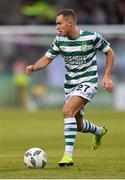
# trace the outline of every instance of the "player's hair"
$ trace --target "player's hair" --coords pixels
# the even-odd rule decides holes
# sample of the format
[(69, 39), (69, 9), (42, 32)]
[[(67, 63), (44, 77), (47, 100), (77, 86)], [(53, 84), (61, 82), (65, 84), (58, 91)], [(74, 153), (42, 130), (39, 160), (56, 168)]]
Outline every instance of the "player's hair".
[(77, 19), (77, 16), (73, 9), (61, 9), (57, 14), (57, 16), (62, 15), (65, 17), (70, 18), (72, 18), (76, 23)]

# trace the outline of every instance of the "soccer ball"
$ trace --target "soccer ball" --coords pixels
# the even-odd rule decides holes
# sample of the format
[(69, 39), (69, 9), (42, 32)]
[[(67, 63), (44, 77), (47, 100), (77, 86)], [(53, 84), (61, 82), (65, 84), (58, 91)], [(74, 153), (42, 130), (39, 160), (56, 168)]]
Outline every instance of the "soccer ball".
[(36, 147), (35, 148), (31, 148), (26, 151), (24, 155), (24, 162), (27, 167), (32, 168), (41, 168), (45, 167), (47, 161), (47, 157), (46, 153), (41, 149)]

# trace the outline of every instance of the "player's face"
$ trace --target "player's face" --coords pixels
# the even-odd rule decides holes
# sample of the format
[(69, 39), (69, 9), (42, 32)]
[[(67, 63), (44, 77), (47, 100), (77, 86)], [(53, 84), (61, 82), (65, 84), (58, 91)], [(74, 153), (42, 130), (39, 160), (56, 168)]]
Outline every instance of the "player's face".
[(66, 36), (70, 33), (71, 27), (71, 21), (70, 20), (65, 18), (63, 15), (59, 15), (58, 17), (57, 15), (56, 22), (56, 28), (60, 34), (62, 36)]

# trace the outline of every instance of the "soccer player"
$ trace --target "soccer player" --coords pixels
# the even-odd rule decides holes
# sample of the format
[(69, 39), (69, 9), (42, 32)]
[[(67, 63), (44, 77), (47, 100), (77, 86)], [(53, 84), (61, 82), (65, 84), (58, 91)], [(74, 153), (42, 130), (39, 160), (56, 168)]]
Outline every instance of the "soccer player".
[(77, 131), (84, 133), (92, 133), (93, 135), (91, 145), (94, 150), (98, 148), (101, 143), (102, 137), (106, 134), (107, 130), (105, 127), (100, 127), (94, 124), (90, 121), (83, 118), (85, 108), (88, 102), (93, 98), (97, 91), (98, 81), (98, 75), (96, 58), (96, 54), (97, 50), (98, 50), (105, 54), (106, 60), (106, 65), (102, 86), (109, 92), (113, 91), (114, 87), (113, 83), (110, 78), (114, 61), (114, 53), (108, 42), (99, 34), (95, 32), (89, 32), (84, 30), (80, 30), (77, 24), (77, 18), (75, 12), (71, 9), (62, 9), (57, 13), (56, 20), (56, 28), (59, 33), (54, 40), (45, 55), (38, 60), (35, 64), (27, 66), (25, 70), (26, 74), (30, 75), (34, 72), (42, 69), (48, 66), (59, 53), (64, 57), (66, 70), (64, 87), (66, 99), (63, 109), (64, 121), (65, 150), (62, 159), (58, 162), (59, 166), (73, 166), (73, 149), (75, 141)]

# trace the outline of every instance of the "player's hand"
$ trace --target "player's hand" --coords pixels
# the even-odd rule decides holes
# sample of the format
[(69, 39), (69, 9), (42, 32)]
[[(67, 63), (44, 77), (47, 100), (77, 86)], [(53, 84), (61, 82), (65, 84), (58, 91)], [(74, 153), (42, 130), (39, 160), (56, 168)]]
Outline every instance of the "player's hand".
[(32, 75), (33, 71), (33, 65), (30, 65), (26, 67), (25, 72), (27, 75)]
[(104, 78), (102, 82), (102, 86), (104, 87), (106, 91), (111, 92), (114, 90), (114, 86), (112, 81), (110, 81), (112, 80), (108, 78)]

